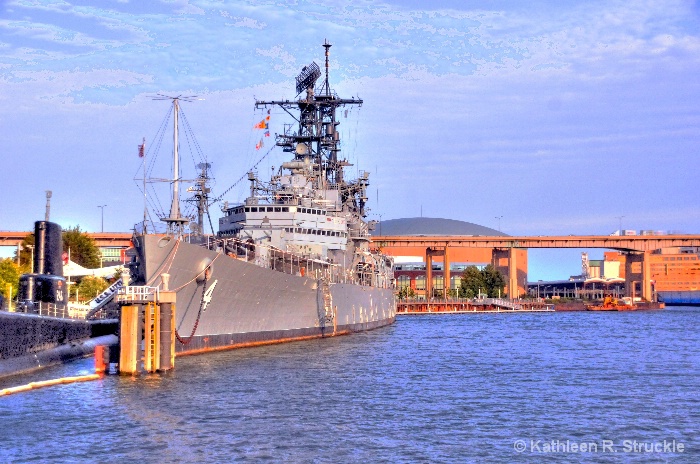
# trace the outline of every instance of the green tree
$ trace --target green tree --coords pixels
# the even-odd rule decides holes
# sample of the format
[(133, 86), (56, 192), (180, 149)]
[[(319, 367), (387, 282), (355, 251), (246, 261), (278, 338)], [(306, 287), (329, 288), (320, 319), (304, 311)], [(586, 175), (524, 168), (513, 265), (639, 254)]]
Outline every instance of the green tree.
[[(32, 249), (35, 243), (35, 237), (33, 233), (31, 233), (25, 236), (20, 245), (19, 252), (20, 265), (20, 269), (21, 273), (30, 273), (33, 267), (32, 258), (33, 254)], [(17, 249), (14, 253), (14, 259), (16, 263), (17, 257)]]
[(480, 291), (483, 293), (486, 290), (483, 273), (475, 266), (468, 266), (464, 271), (461, 277), (459, 292), (459, 296), (463, 298), (473, 298), (478, 296)]
[(82, 301), (90, 300), (94, 298), (107, 288), (109, 285), (107, 281), (101, 277), (85, 276), (77, 286), (79, 296)]
[(459, 291), (459, 296), (465, 298), (472, 298), (476, 297), (480, 294), (491, 298), (500, 296), (504, 296), (505, 281), (503, 277), (493, 265), (489, 264), (484, 269), (480, 270), (474, 266), (467, 267), (463, 273), (461, 279)]
[(504, 296), (505, 280), (501, 274), (493, 265), (489, 264), (482, 271), (485, 286), (488, 297), (492, 298), (500, 296)]
[(413, 298), (415, 297), (415, 293), (414, 289), (409, 286), (404, 286), (402, 287), (401, 287), (398, 293), (398, 298), (401, 300), (408, 298)]
[[(9, 258), (0, 260), (0, 293), (9, 299), (14, 299), (17, 294), (19, 285), (20, 269), (15, 262), (15, 261)], [(9, 285), (12, 289), (12, 293), (9, 296)]]
[(92, 269), (100, 267), (100, 254), (99, 249), (96, 245), (94, 240), (86, 233), (81, 231), (79, 225), (73, 228), (69, 228), (63, 231), (62, 239), (63, 241), (63, 250), (67, 252), (70, 248), (70, 259), (80, 265), (84, 267)]

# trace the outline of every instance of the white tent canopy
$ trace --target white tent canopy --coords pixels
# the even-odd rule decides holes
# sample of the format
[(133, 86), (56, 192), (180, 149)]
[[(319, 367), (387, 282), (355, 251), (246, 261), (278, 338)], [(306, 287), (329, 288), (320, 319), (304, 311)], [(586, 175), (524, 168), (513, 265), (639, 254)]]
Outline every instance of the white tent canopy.
[(114, 276), (117, 271), (121, 270), (125, 267), (121, 265), (91, 269), (83, 267), (73, 261), (69, 261), (69, 263), (63, 266), (63, 275), (66, 277), (75, 277), (92, 276), (105, 278)]

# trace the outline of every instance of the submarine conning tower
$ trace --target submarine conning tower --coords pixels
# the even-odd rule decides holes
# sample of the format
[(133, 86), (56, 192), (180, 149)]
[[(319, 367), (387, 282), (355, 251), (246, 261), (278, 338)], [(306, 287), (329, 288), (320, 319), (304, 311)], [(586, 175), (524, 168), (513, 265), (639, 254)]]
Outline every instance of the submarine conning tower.
[(55, 223), (47, 221), (35, 221), (35, 250), (33, 268), (33, 273), (63, 277), (62, 248), (62, 230), (61, 226)]
[(52, 306), (56, 309), (61, 309), (65, 307), (67, 300), (67, 287), (63, 272), (62, 249), (62, 230), (60, 225), (47, 221), (36, 221), (34, 230), (35, 242), (35, 250), (32, 273), (20, 275), (18, 302), (20, 307), (24, 307), (25, 312), (41, 312), (42, 306)]

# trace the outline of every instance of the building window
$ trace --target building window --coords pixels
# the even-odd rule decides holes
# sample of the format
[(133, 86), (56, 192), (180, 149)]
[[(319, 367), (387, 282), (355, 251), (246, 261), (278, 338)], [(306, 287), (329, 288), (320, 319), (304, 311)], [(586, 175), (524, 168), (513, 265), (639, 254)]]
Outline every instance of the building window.
[(410, 287), (410, 276), (406, 275), (400, 275), (397, 280), (397, 285), (399, 289)]
[(415, 281), (417, 290), (425, 290), (426, 288), (426, 279), (425, 275), (421, 275), (416, 277)]

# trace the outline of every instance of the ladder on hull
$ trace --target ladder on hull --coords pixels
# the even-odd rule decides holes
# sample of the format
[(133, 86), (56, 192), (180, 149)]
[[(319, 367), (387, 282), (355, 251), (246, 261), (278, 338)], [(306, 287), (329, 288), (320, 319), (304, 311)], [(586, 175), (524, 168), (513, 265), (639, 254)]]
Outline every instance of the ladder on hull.
[[(324, 279), (321, 279), (318, 286), (320, 295), (319, 302), (319, 324), (322, 329), (328, 326), (334, 326), (335, 319), (332, 301), (332, 296), (330, 290), (330, 285), (328, 281)], [(335, 326), (334, 331), (335, 333)]]

